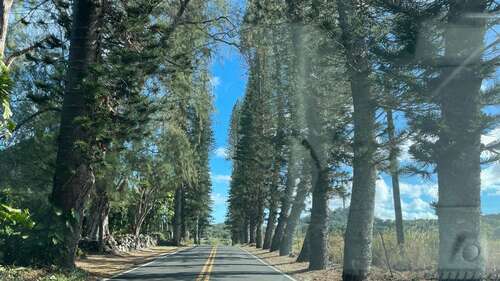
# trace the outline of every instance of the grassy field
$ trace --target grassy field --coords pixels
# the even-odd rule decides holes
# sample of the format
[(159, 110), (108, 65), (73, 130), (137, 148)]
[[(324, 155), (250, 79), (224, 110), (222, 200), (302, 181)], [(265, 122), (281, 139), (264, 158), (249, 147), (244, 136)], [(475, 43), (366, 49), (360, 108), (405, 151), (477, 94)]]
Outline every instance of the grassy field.
[[(388, 269), (388, 262), (392, 270), (399, 271), (413, 271), (418, 272), (429, 271), (433, 271), (437, 268), (438, 250), (439, 245), (437, 228), (431, 226), (427, 229), (420, 227), (408, 228), (405, 232), (405, 242), (402, 252), (397, 244), (394, 228), (388, 228), (382, 231), (375, 230), (372, 248), (373, 259), (372, 262), (373, 266), (384, 269)], [(497, 272), (500, 268), (500, 240), (490, 236), (486, 235), (487, 231), (485, 231), (484, 243), (486, 251), (486, 266), (488, 272)], [(344, 241), (341, 232), (332, 232), (329, 236), (329, 255), (331, 263), (341, 265), (343, 262), (343, 253)], [(299, 253), (302, 246), (303, 235), (298, 235), (294, 242), (294, 252)], [(385, 244), (385, 252), (383, 244)]]

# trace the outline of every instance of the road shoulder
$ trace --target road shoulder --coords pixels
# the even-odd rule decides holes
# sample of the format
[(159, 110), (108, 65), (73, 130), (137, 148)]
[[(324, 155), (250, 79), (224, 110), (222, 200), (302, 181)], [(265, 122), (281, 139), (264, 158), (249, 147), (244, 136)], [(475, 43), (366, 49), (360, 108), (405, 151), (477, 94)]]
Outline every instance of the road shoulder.
[(326, 270), (312, 271), (307, 271), (308, 266), (308, 262), (300, 263), (295, 262), (296, 257), (280, 256), (278, 252), (269, 252), (268, 250), (256, 249), (255, 247), (243, 246), (241, 248), (256, 256), (267, 264), (272, 266), (289, 276), (298, 281), (308, 281), (312, 280), (317, 281), (342, 281), (340, 271), (332, 268)]
[(88, 272), (90, 281), (105, 279), (148, 263), (163, 255), (170, 254), (188, 247), (152, 247), (154, 248), (143, 249), (117, 255), (88, 255), (84, 258), (78, 259), (76, 263), (77, 267), (87, 272)]

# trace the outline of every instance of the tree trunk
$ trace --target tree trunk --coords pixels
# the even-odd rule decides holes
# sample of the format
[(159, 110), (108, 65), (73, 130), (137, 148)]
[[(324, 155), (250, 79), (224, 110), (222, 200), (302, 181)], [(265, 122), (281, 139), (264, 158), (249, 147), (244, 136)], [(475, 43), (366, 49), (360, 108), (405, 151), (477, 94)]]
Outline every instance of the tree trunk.
[(302, 177), (297, 189), (297, 191), (290, 214), (288, 218), (287, 224), (285, 228), (284, 234), (280, 248), (280, 256), (286, 256), (291, 254), (292, 248), (293, 239), (295, 231), (300, 219), (300, 216), (305, 208), (305, 200), (310, 191), (310, 173), (309, 164), (304, 162), (302, 172)]
[(243, 227), (242, 232), (243, 241), (241, 241), (245, 244), (248, 244), (250, 242), (249, 233), (250, 226), (249, 225), (249, 220), (247, 219), (245, 219)]
[(78, 148), (78, 142), (89, 144), (92, 138), (79, 123), (79, 119), (89, 117), (93, 93), (88, 91), (89, 87), (85, 86), (85, 81), (94, 81), (88, 78), (90, 65), (96, 61), (97, 47), (96, 43), (99, 19), (102, 4), (100, 0), (78, 0), (73, 2), (73, 12), (72, 29), (70, 41), (69, 63), (65, 93), (62, 107), (55, 172), (51, 201), (54, 207), (62, 211), (62, 216), (58, 217), (66, 222), (61, 225), (69, 225), (62, 232), (63, 241), (58, 246), (59, 252), (56, 259), (53, 263), (64, 268), (74, 268), (74, 264), (77, 246), (80, 239), (84, 204), (94, 183), (94, 175), (91, 167), (89, 154), (90, 152), (85, 150), (94, 148)]
[(298, 257), (297, 258), (296, 262), (308, 262), (310, 257), (310, 236), (309, 227), (306, 233), (306, 235), (304, 239), (302, 247)]
[(395, 130), (393, 118), (392, 110), (388, 109), (386, 113), (387, 115), (387, 129), (389, 140), (390, 149), (389, 156), (389, 168), (392, 180), (393, 196), (395, 215), (395, 221), (397, 238), (397, 242), (401, 250), (403, 249), (404, 241), (404, 232), (402, 212), (400, 193), (399, 178), (398, 148), (396, 142)]
[(309, 270), (321, 270), (326, 268), (328, 260), (327, 242), (328, 234), (328, 228), (327, 224), (328, 214), (328, 197), (329, 181), (328, 170), (319, 170), (318, 175), (313, 188), (312, 196), (311, 221), (308, 228), (309, 238), (309, 248), (310, 252), (315, 254), (309, 256)]
[(197, 216), (196, 219), (195, 233), (194, 238), (194, 243), (197, 245), (201, 244), (200, 243), (200, 239), (199, 226), (199, 216)]
[(256, 242), (256, 233), (257, 223), (255, 218), (251, 218), (249, 224), (249, 243), (251, 244), (255, 244)]
[(296, 162), (295, 164), (296, 156), (294, 152), (291, 148), (288, 164), (287, 179), (285, 190), (281, 198), (280, 214), (279, 215), (278, 222), (271, 244), (270, 251), (274, 251), (279, 250), (290, 210), (291, 200), (294, 190), (296, 175), (295, 171), (296, 167)]
[(374, 154), (376, 149), (375, 134), (375, 102), (372, 97), (369, 76), (371, 72), (363, 25), (365, 24), (362, 12), (358, 10), (357, 1), (351, 0), (337, 0), (337, 4), (339, 16), (339, 23), (342, 30), (342, 42), (345, 48), (347, 68), (350, 79), (354, 110), (353, 114), (354, 136), (353, 150), (354, 154), (353, 165), (353, 182), (351, 200), (345, 238), (344, 253), (343, 280), (348, 281), (366, 280), (370, 269), (375, 199), (375, 191), (376, 175), (374, 159)]
[(147, 188), (141, 189), (141, 196), (135, 214), (134, 223), (132, 226), (133, 233), (135, 237), (136, 244), (135, 247), (139, 249), (140, 243), (140, 235), (142, 227), (147, 216), (151, 210), (153, 205), (154, 195), (154, 190)]
[(181, 228), (181, 241), (185, 241), (189, 240), (189, 233), (187, 227), (187, 220), (186, 215), (187, 217), (186, 206), (186, 186), (184, 186), (181, 190), (181, 198), (180, 202), (181, 206), (181, 224), (180, 222)]
[(264, 207), (263, 203), (265, 199), (264, 198), (260, 198), (258, 205), (258, 210), (257, 219), (256, 224), (257, 222), (256, 229), (256, 248), (262, 248), (263, 244), (262, 229), (264, 214)]
[(263, 244), (263, 249), (269, 249), (271, 245), (271, 241), (274, 231), (276, 225), (277, 211), (277, 202), (272, 200), (269, 209), (269, 214), (267, 223), (265, 233)]
[(263, 241), (262, 232), (262, 220), (260, 220), (257, 222), (256, 231), (256, 239), (255, 237), (256, 243), (256, 248), (262, 248)]
[(176, 189), (174, 199), (174, 209), (173, 230), (173, 241), (176, 246), (179, 246), (181, 243), (182, 233), (181, 235), (182, 229), (182, 221), (183, 217), (182, 210), (182, 191), (183, 187), (181, 186)]
[(271, 246), (272, 239), (275, 227), (277, 215), (278, 202), (279, 198), (277, 198), (279, 193), (278, 188), (279, 188), (280, 174), (280, 170), (281, 162), (278, 158), (274, 163), (273, 172), (273, 176), (271, 185), (270, 189), (269, 210), (268, 220), (266, 228), (264, 240), (263, 245), (263, 249), (269, 249)]
[(484, 272), (485, 263), (483, 254), (486, 249), (482, 247), (480, 240), (481, 185), (480, 178), (481, 169), (480, 164), (481, 113), (480, 90), (483, 78), (481, 73), (484, 37), (486, 25), (485, 11), (488, 1), (482, 0), (468, 1), (463, 0), (450, 2), (447, 25), (444, 36), (445, 40), (445, 51), (439, 86), (436, 90), (440, 101), (442, 125), (437, 146), (437, 167), (439, 190), (438, 215), (440, 244), (438, 269), (441, 280), (480, 280)]
[(13, 2), (13, 0), (2, 0), (2, 2), (0, 8), (0, 21), (1, 19), (0, 26), (0, 58), (3, 59), (5, 54), (6, 40), (8, 31), (9, 17), (11, 9)]

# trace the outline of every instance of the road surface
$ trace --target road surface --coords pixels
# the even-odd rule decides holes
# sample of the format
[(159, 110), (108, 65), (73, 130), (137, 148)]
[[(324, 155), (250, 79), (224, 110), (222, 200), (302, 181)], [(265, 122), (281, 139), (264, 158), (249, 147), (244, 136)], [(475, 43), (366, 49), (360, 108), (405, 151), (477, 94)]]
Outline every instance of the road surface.
[(151, 262), (127, 272), (121, 274), (106, 280), (113, 281), (161, 281), (250, 281), (293, 281), (294, 279), (280, 272), (249, 253), (237, 247), (221, 246), (214, 247), (208, 246), (199, 246), (168, 255), (160, 257)]

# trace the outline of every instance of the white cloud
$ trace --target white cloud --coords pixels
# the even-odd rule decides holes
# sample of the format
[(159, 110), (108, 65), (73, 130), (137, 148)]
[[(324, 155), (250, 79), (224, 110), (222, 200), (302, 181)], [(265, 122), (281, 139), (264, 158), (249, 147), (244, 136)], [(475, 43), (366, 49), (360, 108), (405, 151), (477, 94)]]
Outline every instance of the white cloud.
[(217, 147), (219, 148), (215, 149), (214, 153), (216, 157), (222, 158), (226, 159), (228, 156), (228, 152), (226, 148), (222, 147)]
[(229, 175), (211, 174), (211, 178), (213, 182), (220, 183), (229, 183), (231, 180), (231, 176)]
[(481, 187), (482, 191), (486, 192), (491, 195), (500, 195), (500, 165), (499, 163), (495, 163), (486, 168), (481, 171)]
[(438, 189), (437, 184), (433, 183), (419, 183), (413, 184), (402, 182), (400, 182), (400, 192), (402, 196), (405, 196), (413, 199), (422, 197), (423, 196), (427, 196), (434, 200), (438, 200)]
[(415, 143), (412, 140), (408, 139), (402, 143), (400, 148), (401, 150), (399, 160), (403, 162), (408, 162), (412, 160), (412, 156), (409, 152), (410, 147)]
[(220, 77), (216, 76), (212, 76), (210, 80), (210, 81), (212, 88), (215, 88), (220, 85), (221, 81), (220, 82)]
[(500, 140), (500, 127), (494, 129), (493, 130), (486, 134), (481, 136), (481, 143), (485, 144), (486, 145), (496, 141)]
[[(403, 219), (414, 219), (423, 218), (427, 219), (432, 218), (436, 218), (434, 211), (431, 207), (430, 202), (437, 199), (437, 186), (434, 184), (428, 184), (424, 183), (420, 184), (413, 184), (402, 182), (400, 182), (400, 187), (402, 202)], [(384, 179), (380, 178), (376, 183), (375, 216), (382, 219), (394, 220), (395, 215), (394, 212), (393, 192), (392, 188)]]
[(375, 209), (375, 216), (382, 219), (394, 219), (394, 210), (392, 196), (392, 189), (386, 183), (384, 179), (380, 178), (376, 181)]
[(227, 202), (227, 197), (219, 193), (218, 193), (213, 194), (212, 192), (211, 197), (212, 201), (214, 205), (225, 205)]

